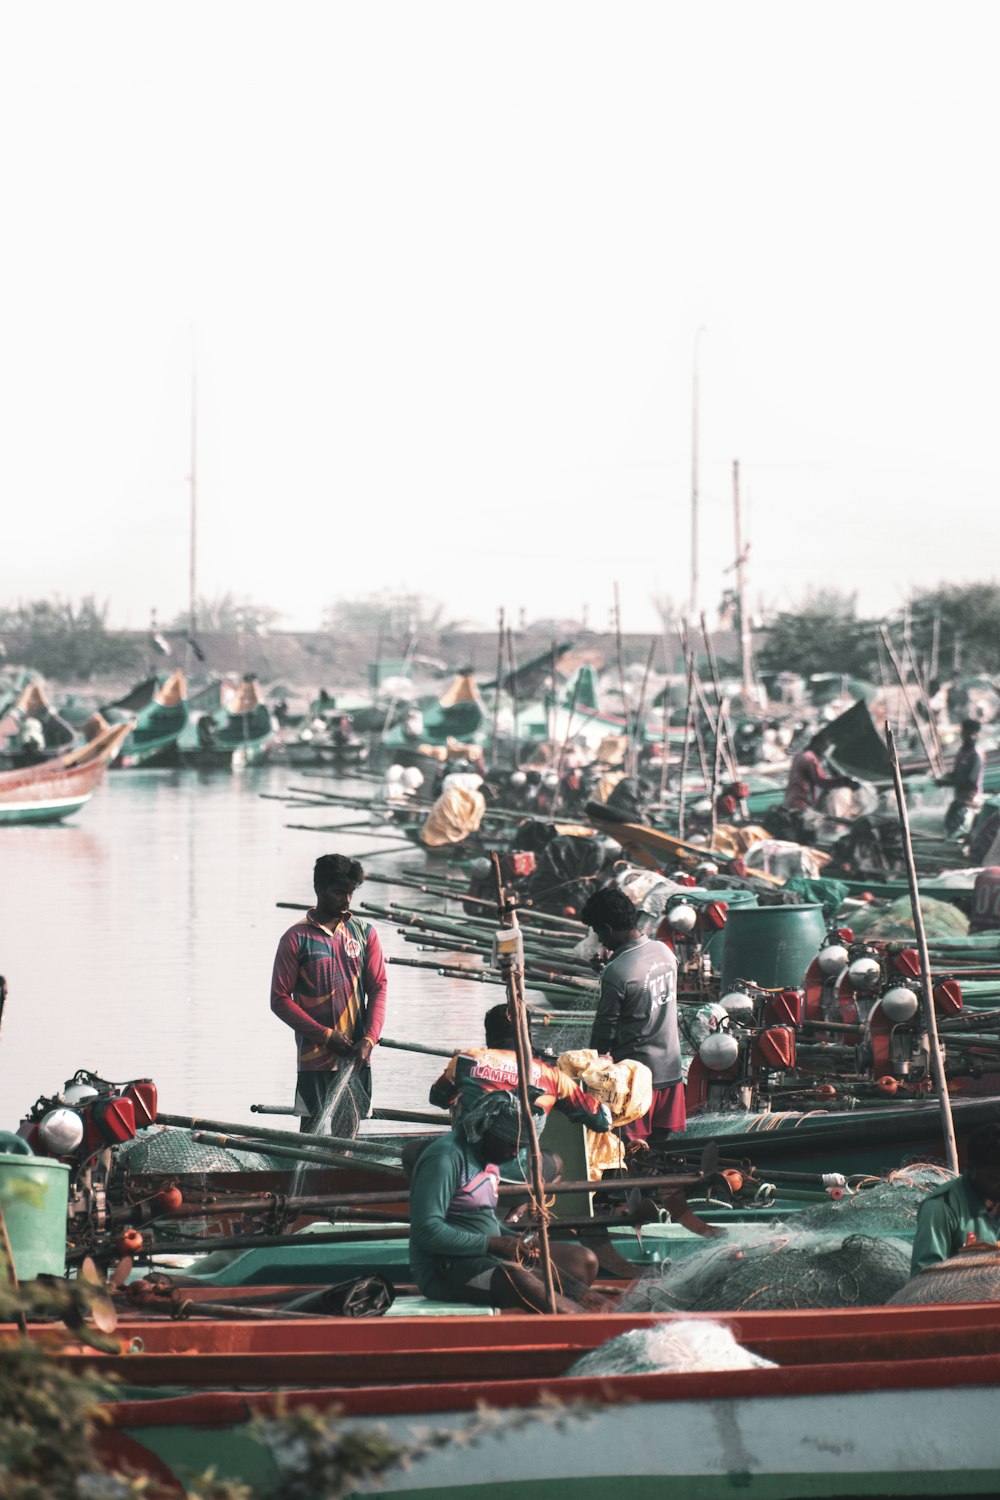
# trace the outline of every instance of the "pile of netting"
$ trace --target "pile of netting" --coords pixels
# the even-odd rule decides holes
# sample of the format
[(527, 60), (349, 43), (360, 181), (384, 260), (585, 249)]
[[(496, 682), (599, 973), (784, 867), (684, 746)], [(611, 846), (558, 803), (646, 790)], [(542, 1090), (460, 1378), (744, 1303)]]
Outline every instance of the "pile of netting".
[(860, 1179), (842, 1199), (826, 1201), (766, 1225), (733, 1224), (722, 1241), (714, 1240), (676, 1264), (669, 1261), (633, 1285), (621, 1300), (624, 1311), (722, 1311), (772, 1309), (801, 1309), (883, 1305), (909, 1281), (912, 1237), (920, 1201), (950, 1174), (937, 1166), (923, 1164), (892, 1173), (888, 1179)]
[(190, 1130), (154, 1125), (138, 1133), (134, 1139), (118, 1147), (115, 1154), (116, 1173), (128, 1172), (132, 1176), (151, 1174), (187, 1174), (234, 1171), (270, 1170), (287, 1164), (256, 1151), (238, 1150), (197, 1142)]
[(649, 1329), (636, 1329), (614, 1338), (577, 1359), (566, 1372), (569, 1377), (600, 1376), (622, 1374), (738, 1370), (774, 1367), (772, 1362), (746, 1349), (738, 1343), (727, 1326), (707, 1320), (678, 1319)]
[[(858, 910), (851, 915), (851, 927), (857, 940), (869, 938), (914, 940), (915, 934), (911, 903), (908, 895), (889, 903)], [(966, 935), (969, 930), (969, 919), (955, 906), (949, 902), (921, 896), (920, 905), (926, 936), (930, 939)]]
[(922, 1304), (1000, 1301), (1000, 1252), (994, 1248), (982, 1249), (976, 1247), (962, 1252), (948, 1260), (929, 1266), (888, 1300), (894, 1304)]

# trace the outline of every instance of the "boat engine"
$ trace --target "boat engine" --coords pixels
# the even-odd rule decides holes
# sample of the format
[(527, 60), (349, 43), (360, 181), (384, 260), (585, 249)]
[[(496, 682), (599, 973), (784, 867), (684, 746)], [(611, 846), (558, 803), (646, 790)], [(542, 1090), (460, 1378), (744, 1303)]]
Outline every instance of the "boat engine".
[(138, 1130), (155, 1123), (157, 1112), (157, 1087), (149, 1078), (114, 1084), (83, 1068), (55, 1096), (41, 1096), (21, 1122), (17, 1133), (27, 1140), (36, 1155), (59, 1158), (71, 1167), (67, 1228), (68, 1243), (86, 1249), (105, 1239), (119, 1216), (108, 1203), (114, 1148), (133, 1139)]

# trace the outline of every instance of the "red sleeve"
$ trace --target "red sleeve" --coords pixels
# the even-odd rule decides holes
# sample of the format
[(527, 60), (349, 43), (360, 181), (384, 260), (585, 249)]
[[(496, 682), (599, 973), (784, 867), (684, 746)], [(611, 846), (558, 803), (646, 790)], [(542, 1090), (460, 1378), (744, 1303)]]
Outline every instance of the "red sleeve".
[(604, 1122), (605, 1115), (610, 1119), (610, 1112), (606, 1110), (602, 1102), (593, 1097), (568, 1074), (550, 1065), (545, 1065), (540, 1081), (546, 1092), (554, 1097), (554, 1106), (567, 1116), (574, 1123), (583, 1124), (600, 1131), (609, 1128)]
[(363, 981), (366, 998), (366, 1013), (365, 1036), (377, 1045), (382, 1032), (385, 1018), (387, 985), (386, 967), (380, 940), (374, 927), (369, 928), (363, 975)]
[(271, 1010), (284, 1022), (300, 1035), (315, 1043), (326, 1043), (328, 1036), (328, 1028), (315, 1020), (294, 1000), (294, 990), (298, 977), (298, 935), (295, 929), (291, 929), (284, 934), (279, 943), (274, 962), (271, 986)]
[(806, 762), (809, 781), (816, 787), (823, 788), (838, 784), (842, 778), (836, 777), (831, 777), (826, 774), (818, 757), (812, 753)]

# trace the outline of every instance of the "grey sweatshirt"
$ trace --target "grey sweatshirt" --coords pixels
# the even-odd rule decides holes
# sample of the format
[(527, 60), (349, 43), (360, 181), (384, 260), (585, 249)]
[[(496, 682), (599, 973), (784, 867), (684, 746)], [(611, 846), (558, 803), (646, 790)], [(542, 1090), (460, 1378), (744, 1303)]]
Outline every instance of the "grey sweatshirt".
[(654, 1089), (665, 1088), (681, 1080), (682, 1072), (677, 1020), (677, 964), (674, 952), (663, 943), (642, 935), (622, 945), (602, 971), (600, 997), (589, 1044), (603, 1053), (609, 1053), (616, 1062), (629, 1058), (643, 1063), (651, 1069)]

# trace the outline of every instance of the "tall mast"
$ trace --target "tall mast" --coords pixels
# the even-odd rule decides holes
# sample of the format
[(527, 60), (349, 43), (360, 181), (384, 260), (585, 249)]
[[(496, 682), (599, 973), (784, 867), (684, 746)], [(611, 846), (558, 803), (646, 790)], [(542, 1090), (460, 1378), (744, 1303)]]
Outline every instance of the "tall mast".
[(742, 685), (746, 708), (751, 704), (754, 687), (753, 680), (750, 625), (746, 607), (745, 568), (746, 554), (749, 549), (744, 547), (742, 539), (739, 475), (739, 460), (733, 460), (733, 495), (736, 561), (735, 565), (740, 633)]
[(197, 628), (196, 554), (197, 542), (197, 377), (195, 345), (192, 337), (191, 396), (190, 433), (191, 446), (189, 484), (190, 490), (189, 582), (189, 610), (190, 632), (193, 637)]
[(700, 326), (696, 331), (694, 343), (692, 378), (692, 441), (691, 464), (691, 567), (689, 608), (688, 612), (690, 620), (697, 618), (698, 612), (699, 573), (698, 562), (698, 512), (699, 490), (699, 351), (700, 337), (703, 330)]

